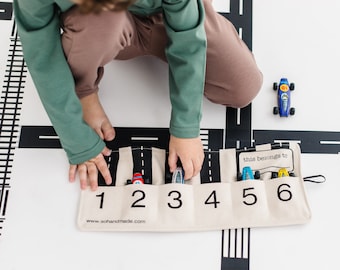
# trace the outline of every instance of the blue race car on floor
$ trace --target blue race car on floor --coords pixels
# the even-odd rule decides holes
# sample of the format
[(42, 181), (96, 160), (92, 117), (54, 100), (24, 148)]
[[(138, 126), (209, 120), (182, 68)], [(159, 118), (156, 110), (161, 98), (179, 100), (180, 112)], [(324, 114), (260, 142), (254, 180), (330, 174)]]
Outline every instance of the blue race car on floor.
[(277, 115), (278, 114), (282, 117), (287, 117), (290, 115), (294, 115), (295, 113), (295, 108), (291, 107), (291, 93), (295, 88), (295, 87), (294, 83), (289, 83), (287, 79), (288, 78), (281, 78), (280, 83), (274, 82), (273, 85), (273, 90), (278, 91), (278, 106), (274, 107), (273, 110), (273, 114)]

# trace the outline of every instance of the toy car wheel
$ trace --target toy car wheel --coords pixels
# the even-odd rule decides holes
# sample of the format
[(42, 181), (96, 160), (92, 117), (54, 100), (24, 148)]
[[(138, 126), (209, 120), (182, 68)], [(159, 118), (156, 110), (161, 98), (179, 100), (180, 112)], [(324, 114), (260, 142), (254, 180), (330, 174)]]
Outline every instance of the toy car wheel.
[(273, 114), (275, 115), (279, 114), (279, 108), (277, 107), (273, 107)]
[(242, 174), (243, 173), (239, 172), (237, 174), (237, 179), (238, 181), (242, 180)]
[(294, 83), (290, 83), (290, 86), (289, 87), (291, 91), (295, 90), (295, 84)]
[(295, 113), (295, 108), (290, 108), (290, 115), (294, 115)]
[(272, 174), (271, 178), (273, 179), (278, 178), (278, 173), (276, 172), (272, 172)]
[(294, 172), (290, 172), (289, 175), (289, 176), (294, 177), (295, 177), (295, 173)]
[(273, 90), (276, 90), (274, 91), (278, 90), (278, 86), (277, 82), (274, 82), (273, 85)]
[(260, 179), (260, 171), (255, 171), (254, 178), (256, 179)]
[(165, 176), (165, 182), (167, 183), (171, 183), (172, 178), (172, 174), (170, 173), (166, 173)]
[(147, 178), (144, 180), (144, 184), (151, 184), (151, 182), (149, 178)]

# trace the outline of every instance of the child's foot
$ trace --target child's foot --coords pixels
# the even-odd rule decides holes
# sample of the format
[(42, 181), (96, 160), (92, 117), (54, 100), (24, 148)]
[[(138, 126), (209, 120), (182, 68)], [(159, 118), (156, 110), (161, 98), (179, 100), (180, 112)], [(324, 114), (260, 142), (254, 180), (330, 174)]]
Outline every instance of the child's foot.
[(98, 135), (104, 140), (109, 141), (113, 140), (115, 136), (115, 131), (110, 122), (99, 100), (97, 93), (92, 94), (84, 97), (80, 99), (82, 105), (83, 113), (83, 117), (86, 123), (95, 130)]

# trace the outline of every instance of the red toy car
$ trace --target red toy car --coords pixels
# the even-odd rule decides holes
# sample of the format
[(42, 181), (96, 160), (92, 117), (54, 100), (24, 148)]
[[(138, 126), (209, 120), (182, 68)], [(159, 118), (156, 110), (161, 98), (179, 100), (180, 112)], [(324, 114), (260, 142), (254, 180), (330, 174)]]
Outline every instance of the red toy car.
[(137, 172), (138, 173), (134, 173), (132, 179), (133, 180), (129, 179), (127, 180), (126, 184), (143, 184), (145, 183), (143, 177), (141, 173)]

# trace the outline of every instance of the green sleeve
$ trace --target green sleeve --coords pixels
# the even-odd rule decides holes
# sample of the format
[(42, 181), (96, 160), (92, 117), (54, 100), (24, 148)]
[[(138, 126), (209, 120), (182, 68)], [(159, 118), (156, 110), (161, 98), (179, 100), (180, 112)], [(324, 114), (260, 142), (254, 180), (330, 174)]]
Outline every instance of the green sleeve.
[(44, 107), (60, 139), (62, 145), (67, 154), (71, 164), (79, 164), (96, 156), (102, 151), (105, 145), (98, 135), (83, 121), (81, 105), (75, 93), (74, 81), (70, 70), (67, 64), (62, 48), (60, 35), (59, 14), (57, 5), (51, 0), (14, 0), (15, 19), (18, 26), (18, 30), (24, 53), (25, 60)]
[(170, 96), (172, 107), (170, 126), (170, 133), (177, 137), (186, 138), (190, 138), (199, 136), (200, 125), (203, 95), (205, 79), (206, 55), (206, 36), (204, 26), (204, 8), (201, 0), (163, 0), (164, 21), (169, 39), (169, 43), (166, 50), (166, 54), (169, 65), (169, 78)]

